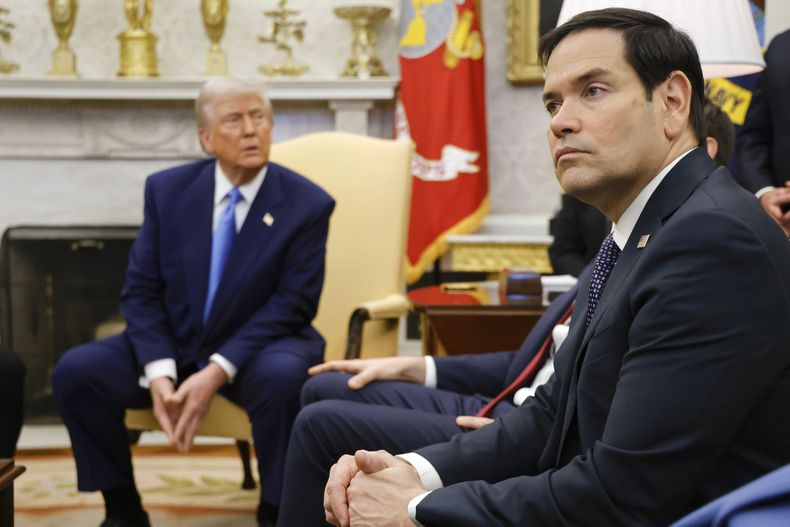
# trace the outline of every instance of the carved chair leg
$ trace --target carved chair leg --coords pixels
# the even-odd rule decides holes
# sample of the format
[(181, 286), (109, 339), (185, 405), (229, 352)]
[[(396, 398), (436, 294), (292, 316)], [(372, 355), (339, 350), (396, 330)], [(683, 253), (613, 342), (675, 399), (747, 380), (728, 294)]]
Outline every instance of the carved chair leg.
[(240, 488), (247, 490), (254, 489), (256, 488), (256, 484), (252, 474), (250, 454), (250, 445), (248, 441), (241, 440), (237, 440), (236, 445), (241, 459), (243, 470), (244, 478)]

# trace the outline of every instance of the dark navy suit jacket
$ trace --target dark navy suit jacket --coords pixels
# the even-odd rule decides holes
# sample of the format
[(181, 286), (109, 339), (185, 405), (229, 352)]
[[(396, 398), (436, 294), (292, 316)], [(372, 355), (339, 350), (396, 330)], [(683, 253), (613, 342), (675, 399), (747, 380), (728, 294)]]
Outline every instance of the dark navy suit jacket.
[(739, 163), (739, 174), (745, 187), (753, 193), (767, 186), (782, 187), (790, 178), (790, 30), (775, 36), (765, 54), (766, 68), (759, 76), (743, 127), (740, 132), (737, 143), (737, 152)]
[[(325, 248), (329, 219), (334, 206), (332, 198), (317, 186), (289, 169), (270, 162), (262, 185), (237, 236), (220, 282), (208, 321), (204, 325), (203, 312), (208, 283), (212, 236), (215, 159), (208, 159), (162, 171), (151, 176), (146, 180), (144, 221), (131, 251), (126, 283), (122, 295), (122, 312), (128, 323), (126, 334), (141, 366), (158, 359), (174, 358), (179, 368), (205, 360), (214, 352), (220, 353), (238, 368), (243, 368), (249, 359), (268, 345), (284, 338), (297, 337), (316, 345), (294, 347), (294, 352), (322, 354), (324, 341), (311, 324), (316, 312), (323, 283)], [(267, 212), (275, 220), (269, 225), (262, 220)]]
[[(449, 442), (417, 450), (436, 468), (445, 487), (430, 493), (417, 508), (417, 519), (427, 527), (441, 525), (466, 526), (665, 525), (696, 507), (786, 463), (790, 456), (790, 422), (787, 418), (790, 384), (790, 245), (778, 226), (767, 216), (753, 196), (736, 185), (725, 168), (718, 168), (699, 147), (686, 156), (671, 170), (648, 201), (608, 281), (589, 327), (584, 327), (590, 272), (583, 273), (570, 333), (555, 361), (555, 376), (526, 403), (479, 430), (454, 436)], [(636, 246), (642, 235), (650, 235), (646, 248)]]

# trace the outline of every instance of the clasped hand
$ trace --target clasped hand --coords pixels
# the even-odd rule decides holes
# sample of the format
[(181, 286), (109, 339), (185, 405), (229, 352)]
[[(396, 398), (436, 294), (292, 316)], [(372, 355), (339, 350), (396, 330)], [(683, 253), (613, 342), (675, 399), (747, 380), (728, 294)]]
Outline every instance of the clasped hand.
[(212, 398), (216, 392), (228, 379), (223, 369), (211, 362), (206, 367), (190, 376), (176, 390), (172, 380), (167, 377), (160, 377), (151, 381), (150, 390), (153, 406), (153, 413), (167, 437), (170, 444), (174, 445), (179, 452), (187, 452), (191, 448), (196, 431), (210, 406)]
[(331, 469), (324, 496), (324, 508), (327, 522), (338, 527), (353, 527), (414, 526), (408, 515), (408, 504), (410, 500), (426, 491), (415, 469), (409, 464), (382, 450), (374, 452), (359, 450), (353, 455), (344, 455)]

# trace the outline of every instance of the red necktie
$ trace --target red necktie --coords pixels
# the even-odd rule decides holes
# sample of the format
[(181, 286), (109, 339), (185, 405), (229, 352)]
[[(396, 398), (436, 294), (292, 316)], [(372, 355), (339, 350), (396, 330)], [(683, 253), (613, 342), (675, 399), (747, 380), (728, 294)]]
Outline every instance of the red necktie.
[[(481, 417), (486, 417), (497, 404), (504, 399), (510, 396), (525, 383), (527, 379), (535, 375), (546, 356), (553, 342), (553, 330), (548, 336), (539, 350), (515, 380), (504, 390), (477, 412), (476, 416)], [(573, 310), (574, 302), (573, 302), (557, 321), (557, 324), (563, 324), (570, 316)]]

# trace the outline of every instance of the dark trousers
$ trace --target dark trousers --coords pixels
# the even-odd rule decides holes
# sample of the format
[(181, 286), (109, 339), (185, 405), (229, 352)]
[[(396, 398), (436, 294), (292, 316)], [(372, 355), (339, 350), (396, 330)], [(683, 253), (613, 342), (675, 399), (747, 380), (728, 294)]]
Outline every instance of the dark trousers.
[[(124, 335), (120, 335), (80, 346), (65, 353), (53, 372), (53, 388), (58, 409), (69, 432), (78, 474), (78, 488), (82, 491), (105, 490), (134, 483), (130, 450), (124, 420), (125, 408), (147, 408), (151, 407), (150, 391), (139, 386), (140, 367), (137, 363), (130, 344)], [(262, 485), (261, 499), (274, 505), (279, 504), (285, 455), (292, 424), (299, 408), (299, 392), (307, 376), (306, 370), (320, 360), (321, 350), (307, 350), (299, 348), (315, 347), (315, 343), (288, 337), (264, 349), (236, 375), (233, 384), (224, 386), (221, 393), (244, 408), (251, 420), (260, 481)], [(182, 381), (190, 372), (190, 368), (178, 372)]]
[(0, 347), (0, 401), (2, 401), (2, 409), (0, 413), (0, 458), (13, 458), (22, 425), (23, 417), (24, 382), (26, 369), (21, 359), (8, 349)]
[[(386, 381), (375, 382), (358, 391), (350, 390), (346, 384), (351, 375), (341, 373), (325, 373), (310, 379), (302, 390), (303, 408), (295, 421), (286, 461), (284, 485), (278, 527), (306, 527), (326, 525), (322, 505), (324, 488), (330, 467), (344, 454), (352, 454), (359, 449), (374, 450), (383, 449), (395, 454), (408, 452), (424, 446), (449, 440), (454, 434), (466, 431), (455, 424), (455, 418), (460, 415), (474, 415), (489, 400), (483, 397), (427, 388), (413, 383)], [(504, 401), (495, 407), (494, 416), (501, 415), (514, 407)]]

